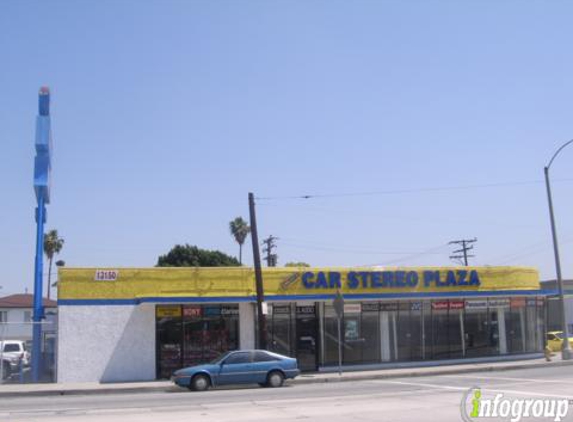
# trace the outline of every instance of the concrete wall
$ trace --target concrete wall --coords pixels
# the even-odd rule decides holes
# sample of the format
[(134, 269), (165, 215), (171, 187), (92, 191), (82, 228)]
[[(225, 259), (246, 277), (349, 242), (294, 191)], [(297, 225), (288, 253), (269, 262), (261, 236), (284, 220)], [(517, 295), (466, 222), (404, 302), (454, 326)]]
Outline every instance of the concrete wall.
[(155, 320), (154, 305), (143, 304), (135, 306), (131, 305), (83, 306), (60, 306), (58, 314), (59, 323), (58, 346), (57, 381), (61, 383), (70, 382), (101, 382), (154, 380), (156, 375), (155, 358)]
[(240, 349), (255, 349), (255, 304), (251, 303), (239, 303), (239, 334), (240, 332), (239, 345)]

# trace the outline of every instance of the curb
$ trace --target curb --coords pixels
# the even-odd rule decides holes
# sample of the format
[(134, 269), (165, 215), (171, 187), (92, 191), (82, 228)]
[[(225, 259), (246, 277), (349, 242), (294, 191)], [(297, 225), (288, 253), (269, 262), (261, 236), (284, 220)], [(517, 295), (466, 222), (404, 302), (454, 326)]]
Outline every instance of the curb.
[(22, 390), (14, 391), (0, 391), (0, 398), (5, 397), (38, 397), (84, 395), (98, 395), (121, 394), (130, 394), (156, 392), (169, 392), (170, 389), (175, 392), (172, 385), (158, 386), (147, 386), (143, 385), (138, 387), (120, 388), (76, 388), (67, 389), (65, 386), (61, 388), (46, 390), (36, 390), (26, 391)]
[[(347, 372), (340, 376), (333, 372), (332, 376), (300, 378), (286, 382), (291, 385), (297, 385), (331, 383), (359, 381), (381, 379), (389, 379), (449, 375), (469, 373), (499, 372), (522, 369), (546, 367), (561, 367), (573, 365), (573, 361), (559, 361), (561, 362), (519, 363), (501, 366), (490, 365), (471, 368), (437, 368), (433, 370), (421, 371), (417, 368), (407, 372), (382, 373), (378, 371), (374, 373), (357, 373)], [(37, 397), (83, 395), (133, 394), (156, 392), (165, 392), (176, 393), (184, 390), (167, 382), (165, 385), (155, 385), (151, 386), (145, 385), (122, 388), (118, 387), (110, 388), (103, 387), (91, 388), (68, 388), (64, 387), (42, 390), (30, 390), (0, 391), (0, 397)]]
[(496, 366), (492, 365), (474, 368), (459, 368), (449, 369), (443, 368), (425, 371), (413, 370), (409, 372), (393, 373), (383, 373), (352, 375), (351, 372), (344, 373), (341, 377), (333, 374), (331, 377), (317, 378), (301, 378), (291, 381), (292, 384), (310, 384), (338, 382), (358, 381), (378, 379), (387, 379), (450, 375), (468, 373), (499, 372), (513, 370), (534, 368), (547, 367), (560, 367), (573, 365), (573, 361), (549, 363), (545, 362), (531, 364), (517, 363), (512, 365)]

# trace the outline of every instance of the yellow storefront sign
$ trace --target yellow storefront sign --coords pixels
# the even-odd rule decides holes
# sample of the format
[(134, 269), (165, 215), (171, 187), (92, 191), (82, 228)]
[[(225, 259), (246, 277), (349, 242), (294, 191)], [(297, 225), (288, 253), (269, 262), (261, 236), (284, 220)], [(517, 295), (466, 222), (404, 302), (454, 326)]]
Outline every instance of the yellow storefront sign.
[[(347, 295), (358, 295), (362, 296), (388, 294), (472, 292), (493, 292), (539, 290), (539, 276), (536, 269), (525, 267), (394, 267), (392, 268), (267, 268), (263, 270), (264, 294), (268, 300), (286, 300), (290, 298), (316, 297), (333, 294), (338, 290)], [(59, 272), (58, 297), (59, 301), (74, 300), (137, 299), (162, 298), (231, 298), (247, 300), (256, 296), (254, 269), (247, 267), (226, 267), (222, 268), (129, 268), (113, 269), (118, 273), (115, 280), (98, 281), (94, 274), (105, 270), (93, 268), (61, 268)]]
[(156, 309), (156, 313), (157, 317), (181, 317), (181, 306), (175, 305), (159, 305)]

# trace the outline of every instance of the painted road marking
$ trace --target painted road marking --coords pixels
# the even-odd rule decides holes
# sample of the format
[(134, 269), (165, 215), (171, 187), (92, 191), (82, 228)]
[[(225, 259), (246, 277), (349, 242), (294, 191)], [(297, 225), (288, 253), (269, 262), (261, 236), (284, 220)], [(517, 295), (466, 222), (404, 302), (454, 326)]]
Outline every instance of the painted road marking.
[[(411, 382), (393, 381), (378, 380), (373, 382), (382, 383), (405, 385), (416, 386), (425, 388), (440, 389), (452, 390), (461, 391), (466, 391), (472, 386), (467, 386), (463, 387), (442, 385), (438, 384), (418, 383)], [(554, 398), (559, 398), (573, 400), (573, 395), (565, 396), (564, 395), (548, 394), (526, 391), (506, 390), (494, 389), (481, 386), (481, 391), (487, 391), (499, 393), (520, 395), (531, 396), (536, 396)]]
[(528, 382), (535, 383), (548, 383), (569, 384), (573, 384), (573, 381), (555, 380), (537, 379), (519, 378), (507, 377), (485, 376), (456, 375), (443, 375), (444, 378), (465, 378), (472, 379), (470, 378), (482, 379), (486, 379), (508, 381)]

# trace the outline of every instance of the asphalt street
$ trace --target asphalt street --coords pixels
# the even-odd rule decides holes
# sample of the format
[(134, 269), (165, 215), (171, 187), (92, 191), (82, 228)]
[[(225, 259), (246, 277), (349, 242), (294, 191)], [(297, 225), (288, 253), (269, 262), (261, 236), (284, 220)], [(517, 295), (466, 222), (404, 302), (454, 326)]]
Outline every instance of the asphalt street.
[[(573, 421), (573, 366), (553, 368), (539, 368), (499, 372), (374, 380), (286, 386), (278, 389), (249, 387), (218, 389), (197, 393), (173, 387), (158, 393), (115, 394), (76, 396), (26, 397), (0, 398), (0, 421), (86, 421), (127, 422), (168, 421), (172, 422), (196, 420), (247, 422), (266, 421), (462, 421), (460, 406), (465, 394), (471, 387), (480, 387), (485, 397), (501, 393), (507, 398), (540, 399), (546, 400), (554, 398), (569, 401), (568, 413), (563, 421)], [(528, 418), (523, 420), (554, 420), (546, 418)], [(488, 418), (487, 422), (495, 420), (510, 420)]]

